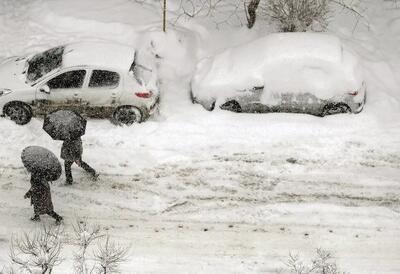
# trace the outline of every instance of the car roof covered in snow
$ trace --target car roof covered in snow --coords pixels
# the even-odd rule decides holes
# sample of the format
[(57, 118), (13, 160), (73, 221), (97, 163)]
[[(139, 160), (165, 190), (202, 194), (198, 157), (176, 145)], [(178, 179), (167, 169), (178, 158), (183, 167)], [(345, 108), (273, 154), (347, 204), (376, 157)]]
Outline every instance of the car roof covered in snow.
[(358, 63), (356, 56), (344, 47), (340, 39), (330, 34), (312, 33), (275, 33), (237, 47), (227, 49), (212, 57), (204, 59), (197, 65), (196, 72), (192, 80), (192, 92), (197, 97), (204, 95), (208, 97), (214, 97), (218, 94), (225, 97), (232, 96), (231, 92), (238, 90), (244, 90), (248, 88), (264, 86), (264, 91), (302, 93), (308, 90), (318, 92), (321, 98), (330, 98), (335, 91), (356, 90), (361, 81), (356, 68)]
[(79, 43), (72, 43), (65, 46), (63, 57), (63, 67), (86, 66), (100, 67), (124, 71), (128, 71), (135, 57), (135, 49), (125, 45), (108, 42), (81, 42)]

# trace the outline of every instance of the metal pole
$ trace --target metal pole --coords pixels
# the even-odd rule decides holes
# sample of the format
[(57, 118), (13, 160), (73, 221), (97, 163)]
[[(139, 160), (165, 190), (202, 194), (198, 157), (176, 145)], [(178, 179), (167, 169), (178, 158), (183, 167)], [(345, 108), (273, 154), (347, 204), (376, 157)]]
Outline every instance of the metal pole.
[(163, 32), (166, 32), (166, 0), (164, 0), (163, 3)]

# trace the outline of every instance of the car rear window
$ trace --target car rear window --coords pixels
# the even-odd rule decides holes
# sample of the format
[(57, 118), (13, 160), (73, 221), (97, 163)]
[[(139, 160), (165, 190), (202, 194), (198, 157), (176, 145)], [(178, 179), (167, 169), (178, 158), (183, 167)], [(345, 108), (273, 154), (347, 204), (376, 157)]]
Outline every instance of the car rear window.
[(90, 80), (89, 85), (89, 87), (95, 88), (96, 87), (102, 87), (113, 88), (118, 86), (120, 77), (118, 73), (110, 71), (104, 70), (93, 70)]
[(27, 79), (28, 81), (33, 82), (39, 79), (48, 73), (60, 67), (62, 63), (62, 58), (64, 50), (64, 45), (59, 47), (53, 48), (43, 52), (35, 55), (28, 60), (28, 64)]

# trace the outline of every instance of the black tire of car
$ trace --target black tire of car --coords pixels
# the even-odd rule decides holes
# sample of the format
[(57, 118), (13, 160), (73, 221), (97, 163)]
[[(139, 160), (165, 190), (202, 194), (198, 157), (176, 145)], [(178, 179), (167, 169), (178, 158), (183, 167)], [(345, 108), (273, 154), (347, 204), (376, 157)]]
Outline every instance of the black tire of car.
[(231, 100), (227, 102), (220, 106), (221, 109), (239, 113), (242, 112), (242, 109), (240, 105), (237, 101), (233, 100)]
[(113, 119), (116, 124), (121, 125), (131, 125), (135, 123), (138, 123), (142, 122), (143, 115), (139, 108), (132, 106), (121, 106), (114, 111), (113, 115)]
[(24, 103), (20, 102), (14, 102), (16, 103), (11, 103), (5, 107), (4, 112), (7, 117), (8, 117), (17, 124), (20, 125), (24, 125), (30, 122), (33, 116), (32, 111), (30, 107)]
[(325, 105), (322, 111), (322, 112), (321, 116), (323, 117), (329, 115), (344, 113), (350, 113), (351, 111), (350, 107), (347, 104), (343, 103), (329, 103)]

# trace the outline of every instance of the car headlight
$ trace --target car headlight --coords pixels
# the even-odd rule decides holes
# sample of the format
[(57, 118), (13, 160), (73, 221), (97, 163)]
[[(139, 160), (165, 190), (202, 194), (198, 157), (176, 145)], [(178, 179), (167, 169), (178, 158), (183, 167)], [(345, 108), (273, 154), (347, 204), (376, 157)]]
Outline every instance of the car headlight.
[(1, 89), (0, 92), (0, 96), (6, 95), (11, 93), (13, 91), (9, 89)]

